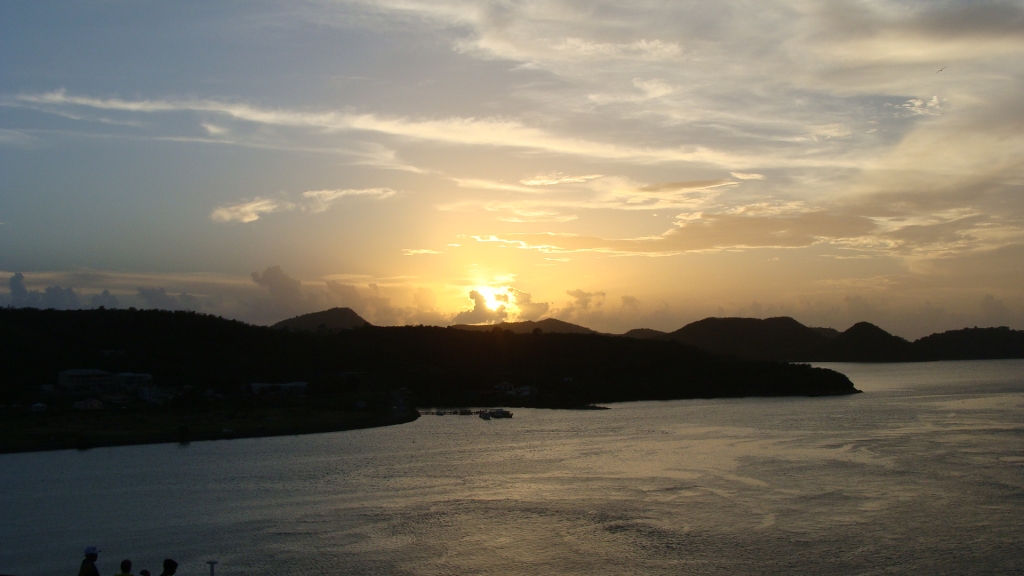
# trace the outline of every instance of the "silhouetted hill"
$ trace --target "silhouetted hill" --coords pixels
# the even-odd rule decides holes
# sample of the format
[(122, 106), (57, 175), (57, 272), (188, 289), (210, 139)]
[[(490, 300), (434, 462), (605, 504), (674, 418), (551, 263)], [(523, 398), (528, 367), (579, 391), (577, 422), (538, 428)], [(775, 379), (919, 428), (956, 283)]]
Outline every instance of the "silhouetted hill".
[(640, 339), (653, 339), (660, 338), (666, 335), (667, 333), (662, 331), (646, 328), (631, 329), (621, 336)]
[(274, 324), (271, 328), (280, 329), (286, 329), (296, 331), (313, 331), (324, 330), (328, 331), (345, 330), (363, 326), (369, 323), (348, 307), (342, 308), (336, 307), (324, 311), (306, 314), (287, 319)]
[(765, 319), (741, 318), (707, 318), (687, 325), (663, 338), (690, 345), (709, 352), (734, 356), (738, 358), (779, 361), (810, 360), (824, 352), (825, 339), (821, 334), (789, 317), (778, 317)]
[(914, 355), (911, 344), (905, 339), (895, 336), (868, 322), (859, 322), (829, 341), (825, 358), (837, 361), (868, 362), (889, 362), (913, 359)]
[(952, 360), (977, 359), (1024, 358), (1024, 331), (1012, 330), (1005, 326), (996, 328), (967, 328), (934, 334), (917, 340), (913, 344), (916, 354), (926, 358), (939, 358)]
[(810, 329), (816, 332), (826, 338), (831, 339), (838, 337), (842, 333), (837, 330), (833, 328), (827, 327), (810, 327)]
[[(495, 405), (576, 406), (589, 403), (672, 398), (847, 394), (857, 392), (847, 378), (837, 372), (800, 365), (742, 361), (714, 356), (675, 342), (624, 338), (593, 334), (514, 334), (504, 330), (487, 332), (433, 327), (365, 327), (328, 333), (294, 332), (255, 326), (197, 313), (150, 310), (84, 310), (66, 311), (0, 308), (0, 402), (31, 401), (38, 385), (56, 383), (58, 372), (71, 368), (93, 368), (114, 372), (150, 373), (157, 385), (211, 389), (229, 398), (241, 395), (252, 382), (309, 382), (310, 393), (334, 397), (387, 396), (387, 391), (406, 387), (417, 405)], [(505, 382), (536, 388), (536, 395), (526, 400), (495, 394), (494, 385)]]
[(740, 318), (709, 318), (692, 323), (674, 332), (653, 338), (673, 340), (713, 353), (733, 356), (737, 358), (786, 362), (842, 361), (851, 362), (887, 362), (1011, 358), (1024, 358), (1024, 331), (1016, 331), (1005, 327), (965, 329), (930, 335), (912, 343), (867, 322), (859, 322), (843, 332), (828, 328), (807, 327), (788, 317), (764, 319)]
[(464, 324), (452, 325), (450, 328), (473, 331), (493, 331), (497, 329), (510, 331), (516, 334), (531, 334), (535, 329), (539, 329), (544, 333), (597, 334), (594, 330), (552, 318), (539, 321), (506, 322), (490, 325), (470, 325)]

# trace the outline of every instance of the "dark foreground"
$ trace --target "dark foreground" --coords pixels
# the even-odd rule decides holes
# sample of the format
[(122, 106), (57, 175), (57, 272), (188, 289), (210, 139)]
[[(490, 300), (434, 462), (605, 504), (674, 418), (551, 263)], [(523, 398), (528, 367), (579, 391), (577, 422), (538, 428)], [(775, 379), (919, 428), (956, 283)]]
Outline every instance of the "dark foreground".
[(0, 423), (0, 453), (72, 449), (87, 449), (100, 447), (168, 443), (187, 444), (191, 442), (332, 432), (401, 424), (415, 420), (419, 415), (415, 409), (396, 413), (341, 411), (300, 406), (261, 408), (239, 411), (233, 408), (202, 411), (192, 411), (173, 408), (118, 408), (90, 411), (64, 410), (56, 409), (49, 413), (8, 412)]
[[(710, 354), (676, 342), (641, 340), (586, 334), (515, 334), (501, 330), (478, 332), (432, 327), (365, 327), (331, 333), (299, 333), (271, 329), (189, 312), (118, 310), (61, 311), (26, 309), (0, 309), (0, 405), (5, 411), (0, 451), (207, 439), (327, 431), (397, 423), (414, 417), (411, 406), (517, 406), (547, 408), (576, 408), (596, 403), (648, 400), (764, 396), (831, 396), (857, 393), (851, 381), (839, 372), (804, 365), (742, 360)], [(142, 402), (143, 390), (65, 387), (57, 375), (72, 368), (149, 375), (148, 400)], [(253, 383), (283, 384), (305, 382), (301, 390), (254, 389)], [(82, 410), (82, 402), (91, 402), (97, 410)]]

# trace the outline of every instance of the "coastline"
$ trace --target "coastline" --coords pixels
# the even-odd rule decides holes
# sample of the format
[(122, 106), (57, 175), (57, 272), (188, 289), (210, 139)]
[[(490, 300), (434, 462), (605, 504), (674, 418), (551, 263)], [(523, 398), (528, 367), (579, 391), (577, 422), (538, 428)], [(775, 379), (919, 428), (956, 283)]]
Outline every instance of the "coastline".
[[(176, 429), (168, 429), (117, 433), (102, 429), (83, 433), (79, 431), (59, 430), (55, 429), (48, 432), (27, 432), (19, 437), (17, 431), (5, 426), (3, 439), (0, 443), (0, 455), (5, 454), (67, 450), (73, 449), (83, 451), (95, 448), (175, 443), (185, 445), (196, 442), (303, 435), (346, 431), (398, 425), (412, 422), (420, 417), (420, 413), (414, 409), (401, 414), (383, 417), (359, 418), (347, 418), (332, 425), (301, 418), (307, 425), (289, 423), (285, 426), (270, 428), (260, 426), (247, 428), (212, 430), (208, 427), (202, 428), (185, 427), (184, 434), (181, 425)], [(371, 414), (359, 414), (363, 416), (375, 416)]]

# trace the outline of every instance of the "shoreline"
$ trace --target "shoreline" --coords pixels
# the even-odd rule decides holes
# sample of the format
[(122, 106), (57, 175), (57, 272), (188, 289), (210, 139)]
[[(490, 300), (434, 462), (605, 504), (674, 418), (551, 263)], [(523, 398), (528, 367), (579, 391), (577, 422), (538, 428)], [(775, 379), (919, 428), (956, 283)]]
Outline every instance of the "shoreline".
[(41, 444), (26, 438), (22, 447), (0, 446), (0, 455), (67, 450), (87, 451), (96, 448), (102, 448), (162, 444), (178, 444), (186, 446), (195, 442), (293, 436), (338, 432), (383, 427), (409, 423), (418, 419), (421, 415), (416, 409), (402, 415), (348, 423), (335, 426), (318, 426), (304, 429), (288, 428), (274, 431), (253, 429), (247, 430), (223, 430), (219, 432), (193, 434), (189, 432), (186, 438), (182, 438), (180, 429), (177, 433), (164, 432), (151, 434), (143, 438), (131, 435), (99, 437), (91, 435), (80, 435), (69, 443), (65, 437), (62, 441), (43, 440)]

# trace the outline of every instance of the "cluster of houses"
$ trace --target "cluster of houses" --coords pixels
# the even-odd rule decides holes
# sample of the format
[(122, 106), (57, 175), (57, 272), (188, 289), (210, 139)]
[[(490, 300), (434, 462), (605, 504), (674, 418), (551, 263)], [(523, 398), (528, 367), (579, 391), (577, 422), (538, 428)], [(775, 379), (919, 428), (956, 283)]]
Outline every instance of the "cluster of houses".
[(534, 386), (516, 386), (507, 381), (493, 386), (493, 392), (487, 391), (489, 393), (516, 397), (517, 398), (535, 398), (537, 395), (537, 388)]
[[(73, 403), (74, 408), (80, 410), (98, 410), (110, 405), (121, 405), (129, 403), (133, 398), (152, 404), (161, 404), (181, 393), (177, 390), (154, 386), (152, 375), (140, 373), (118, 373), (114, 374), (98, 369), (71, 369), (59, 373), (57, 388), (48, 385), (42, 387), (46, 392), (61, 393), (76, 397), (88, 397)], [(47, 406), (43, 403), (36, 403), (29, 408), (34, 412), (46, 412)]]

